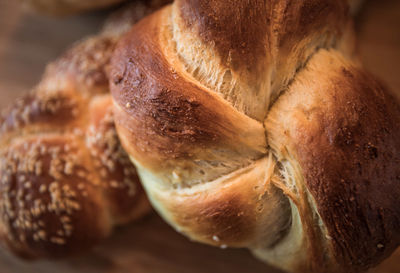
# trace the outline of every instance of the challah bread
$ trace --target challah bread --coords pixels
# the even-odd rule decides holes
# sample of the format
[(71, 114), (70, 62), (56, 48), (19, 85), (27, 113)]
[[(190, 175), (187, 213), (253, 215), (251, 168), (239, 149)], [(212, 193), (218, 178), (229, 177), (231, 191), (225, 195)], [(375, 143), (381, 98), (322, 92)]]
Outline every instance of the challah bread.
[(289, 272), (358, 272), (372, 267), (388, 256), (400, 242), (400, 189), (397, 185), (400, 177), (400, 105), (370, 74), (363, 71), (354, 58), (354, 39), (352, 33), (349, 3), (343, 0), (269, 1), (223, 1), (177, 0), (173, 4), (139, 22), (120, 40), (112, 57), (110, 79), (118, 134), (124, 147), (134, 163), (152, 204), (170, 224), (193, 240), (221, 247), (247, 247), (261, 259)]
[(58, 15), (67, 15), (90, 10), (103, 8), (120, 3), (127, 1), (125, 0), (72, 0), (20, 0), (25, 7), (32, 10), (38, 11), (44, 13)]
[(109, 93), (107, 72), (111, 55), (120, 36), (126, 29), (126, 24), (132, 24), (144, 15), (157, 7), (159, 1), (144, 4), (137, 2), (126, 8), (124, 12), (129, 15), (125, 19), (109, 20), (105, 27), (107, 31), (78, 43), (57, 60), (48, 66), (41, 82), (34, 90), (17, 101), (2, 113), (0, 135), (0, 236), (7, 247), (20, 256), (27, 258), (56, 258), (78, 253), (88, 248), (109, 234), (114, 226), (124, 224), (140, 217), (150, 210), (150, 206), (141, 187), (134, 167), (120, 145), (114, 126), (111, 97)]

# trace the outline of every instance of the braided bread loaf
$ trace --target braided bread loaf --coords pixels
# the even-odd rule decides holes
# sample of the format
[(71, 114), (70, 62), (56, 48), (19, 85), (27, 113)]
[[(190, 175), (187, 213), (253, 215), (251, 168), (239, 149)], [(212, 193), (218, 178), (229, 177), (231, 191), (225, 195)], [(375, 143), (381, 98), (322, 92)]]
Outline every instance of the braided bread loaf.
[(173, 4), (141, 21), (120, 40), (111, 61), (111, 90), (115, 105), (116, 125), (121, 142), (135, 164), (143, 184), (153, 205), (164, 218), (179, 231), (194, 240), (221, 247), (248, 247), (257, 257), (282, 269), (292, 272), (358, 272), (372, 267), (391, 254), (400, 242), (400, 105), (373, 76), (364, 71), (354, 58), (354, 41), (349, 3), (344, 0), (268, 0), (232, 1), (176, 0)]
[(79, 252), (86, 249), (109, 234), (113, 226), (124, 224), (140, 217), (149, 211), (150, 207), (140, 184), (134, 167), (120, 145), (114, 126), (111, 97), (109, 93), (107, 71), (111, 55), (121, 34), (132, 24), (144, 15), (159, 7), (160, 1), (145, 4), (138, 2), (131, 5), (122, 12), (124, 16), (109, 21), (101, 34), (84, 40), (73, 47), (55, 62), (49, 65), (41, 82), (34, 90), (17, 101), (2, 113), (0, 135), (0, 237), (7, 247), (24, 258), (61, 257)]

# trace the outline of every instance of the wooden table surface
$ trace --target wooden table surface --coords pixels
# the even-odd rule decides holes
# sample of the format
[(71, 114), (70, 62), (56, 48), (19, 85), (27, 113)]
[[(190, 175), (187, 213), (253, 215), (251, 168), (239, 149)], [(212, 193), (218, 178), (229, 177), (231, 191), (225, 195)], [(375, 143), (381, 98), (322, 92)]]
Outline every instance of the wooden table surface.
[[(0, 273), (70, 273), (74, 272), (83, 273), (95, 272), (100, 273), (134, 272), (139, 273), (165, 272), (170, 273), (223, 272), (238, 273), (251, 272), (276, 273), (280, 272), (256, 260), (245, 250), (223, 250), (193, 243), (175, 232), (154, 213), (137, 223), (116, 230), (113, 236), (85, 255), (76, 258), (55, 262), (43, 261), (32, 263), (26, 263), (12, 257), (0, 250)], [(46, 63), (60, 54), (64, 49), (77, 40), (98, 30), (105, 16), (106, 12), (98, 12), (94, 14), (61, 19), (49, 18), (28, 14), (20, 9), (16, 0), (0, 0), (0, 109), (28, 90), (38, 82)], [(362, 59), (366, 67), (386, 82), (390, 89), (400, 96), (400, 0), (372, 0), (367, 2), (357, 19), (357, 31), (359, 38), (359, 47)], [(371, 273), (400, 273), (400, 250), (378, 268), (371, 270)]]

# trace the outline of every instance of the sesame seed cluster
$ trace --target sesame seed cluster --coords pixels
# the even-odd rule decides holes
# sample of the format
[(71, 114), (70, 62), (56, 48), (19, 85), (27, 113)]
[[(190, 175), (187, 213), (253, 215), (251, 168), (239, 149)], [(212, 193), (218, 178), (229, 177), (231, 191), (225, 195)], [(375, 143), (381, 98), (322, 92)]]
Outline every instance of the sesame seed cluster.
[(78, 42), (59, 58), (48, 65), (41, 81), (33, 90), (18, 100), (0, 113), (0, 241), (14, 253), (24, 258), (56, 258), (78, 253), (88, 248), (109, 234), (114, 226), (124, 224), (142, 216), (151, 209), (142, 188), (134, 166), (120, 144), (114, 123), (111, 97), (109, 93), (109, 63), (117, 42), (138, 20), (172, 1), (168, 0), (153, 0), (151, 1), (135, 1), (110, 16), (101, 33)]
[(20, 256), (29, 258), (60, 257), (76, 253), (89, 247), (109, 234), (113, 226), (128, 222), (146, 213), (149, 207), (135, 170), (127, 155), (121, 146), (114, 126), (111, 97), (108, 93), (108, 65), (117, 37), (99, 35), (85, 40), (77, 44), (59, 59), (48, 66), (41, 82), (35, 89), (17, 101), (1, 113), (0, 121), (0, 236), (8, 248)]

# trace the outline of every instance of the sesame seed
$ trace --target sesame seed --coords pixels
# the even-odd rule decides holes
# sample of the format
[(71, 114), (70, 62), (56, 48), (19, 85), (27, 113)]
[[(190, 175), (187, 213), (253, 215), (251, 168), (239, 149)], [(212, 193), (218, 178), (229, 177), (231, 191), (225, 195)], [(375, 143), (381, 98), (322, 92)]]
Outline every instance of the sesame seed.
[(42, 240), (46, 240), (46, 232), (43, 230), (39, 230), (37, 233), (38, 237)]
[(40, 194), (41, 193), (45, 193), (47, 189), (46, 186), (47, 185), (42, 184), (39, 189)]
[(111, 187), (114, 188), (118, 188), (119, 187), (119, 183), (116, 181), (114, 180), (110, 182)]
[(57, 237), (51, 237), (50, 240), (50, 242), (58, 245), (62, 245), (66, 244), (66, 241), (64, 239)]

